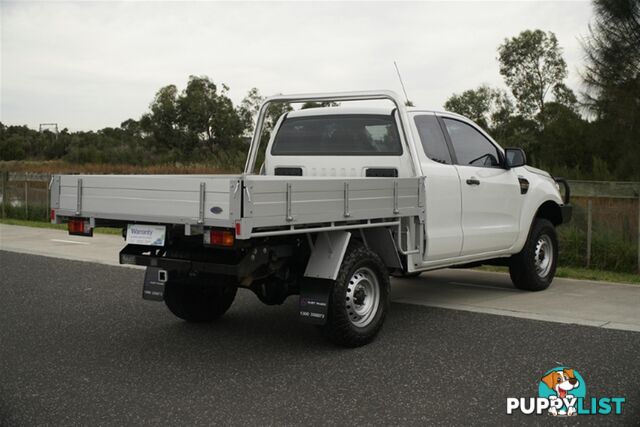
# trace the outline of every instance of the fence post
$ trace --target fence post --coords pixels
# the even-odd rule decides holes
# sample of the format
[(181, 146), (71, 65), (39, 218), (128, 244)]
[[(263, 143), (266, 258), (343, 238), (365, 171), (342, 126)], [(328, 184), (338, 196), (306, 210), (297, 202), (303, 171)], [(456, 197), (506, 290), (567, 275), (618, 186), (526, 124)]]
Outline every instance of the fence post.
[(25, 214), (25, 220), (28, 220), (28, 183), (26, 175), (25, 174), (24, 189), (24, 194)]
[(2, 197), (3, 197), (1, 206), (2, 218), (6, 218), (6, 213), (5, 206), (7, 198), (6, 183), (7, 180), (5, 172), (0, 172), (1, 183)]
[(637, 247), (638, 255), (638, 266), (637, 264), (638, 270), (639, 275), (640, 273), (640, 196), (639, 194), (638, 201), (638, 228), (637, 232), (638, 236), (638, 249)]
[(590, 268), (591, 259), (592, 239), (592, 202), (589, 198), (587, 205), (587, 251), (586, 268)]

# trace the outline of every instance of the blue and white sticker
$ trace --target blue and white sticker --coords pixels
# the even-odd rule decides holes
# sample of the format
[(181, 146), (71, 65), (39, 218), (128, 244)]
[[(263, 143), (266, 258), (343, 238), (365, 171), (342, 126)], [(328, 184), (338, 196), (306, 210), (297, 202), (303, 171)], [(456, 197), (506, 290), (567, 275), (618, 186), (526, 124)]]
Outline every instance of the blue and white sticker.
[(127, 231), (126, 242), (130, 244), (153, 246), (164, 246), (166, 231), (166, 226), (135, 224), (129, 224), (127, 227)]

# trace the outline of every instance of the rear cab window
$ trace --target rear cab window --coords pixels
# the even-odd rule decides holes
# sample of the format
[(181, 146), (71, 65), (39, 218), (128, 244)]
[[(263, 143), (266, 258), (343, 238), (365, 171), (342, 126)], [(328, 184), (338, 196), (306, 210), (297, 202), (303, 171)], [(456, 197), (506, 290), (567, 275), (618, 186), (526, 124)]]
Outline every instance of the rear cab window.
[(430, 159), (436, 162), (444, 164), (452, 164), (452, 158), (447, 145), (443, 131), (435, 115), (422, 114), (415, 116), (414, 120), (420, 139), (424, 153)]
[(362, 114), (343, 114), (341, 115), (324, 115), (288, 118), (283, 121), (276, 134), (271, 150), (271, 155), (278, 156), (378, 156), (401, 156), (403, 152), (398, 131), (394, 117), (390, 115)]

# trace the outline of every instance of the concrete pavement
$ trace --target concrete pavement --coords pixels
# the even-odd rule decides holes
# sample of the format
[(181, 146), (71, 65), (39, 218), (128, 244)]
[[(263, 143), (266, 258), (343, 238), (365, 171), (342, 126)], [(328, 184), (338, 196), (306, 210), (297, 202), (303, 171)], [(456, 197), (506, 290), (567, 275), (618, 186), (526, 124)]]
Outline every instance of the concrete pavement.
[(0, 249), (14, 252), (32, 254), (58, 258), (92, 262), (109, 265), (119, 265), (119, 252), (124, 246), (124, 241), (122, 237), (114, 235), (96, 234), (91, 238), (80, 236), (71, 236), (64, 230), (28, 227), (0, 224)]
[(392, 288), (393, 301), (397, 302), (531, 319), (640, 332), (640, 285), (610, 283), (557, 278), (547, 290), (540, 292), (528, 292), (519, 290), (513, 287), (508, 274), (462, 269), (447, 269), (425, 273), (414, 279), (395, 279)]
[[(509, 277), (505, 274), (462, 269), (447, 269), (425, 273), (415, 279), (392, 279), (392, 301), (403, 303), (539, 320), (640, 332), (640, 286), (557, 278), (548, 290), (536, 293), (520, 291), (512, 287)], [(92, 238), (68, 236), (66, 231), (14, 226), (0, 224), (0, 249), (9, 251), (112, 265), (118, 265), (118, 254), (124, 245), (123, 238), (113, 235), (96, 235)]]

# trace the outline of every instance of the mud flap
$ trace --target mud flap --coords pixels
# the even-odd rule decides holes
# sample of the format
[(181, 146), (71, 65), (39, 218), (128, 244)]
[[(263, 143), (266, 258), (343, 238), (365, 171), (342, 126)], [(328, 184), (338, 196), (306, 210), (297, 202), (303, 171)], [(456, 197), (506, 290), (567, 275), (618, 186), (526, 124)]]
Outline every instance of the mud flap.
[(351, 233), (343, 230), (318, 233), (317, 238), (312, 246), (311, 254), (305, 270), (304, 276), (310, 278), (318, 278), (335, 280), (341, 265), (351, 237)]
[(299, 315), (302, 322), (320, 325), (325, 324), (327, 320), (330, 296), (333, 286), (333, 280), (305, 278), (301, 284), (299, 300)]
[(142, 297), (147, 300), (158, 301), (163, 301), (164, 286), (168, 279), (168, 272), (163, 269), (155, 267), (147, 267), (144, 280)]

